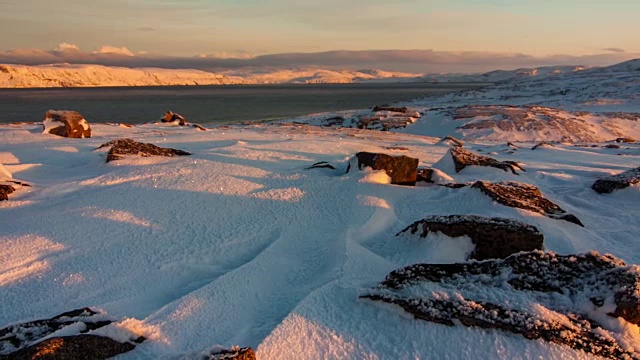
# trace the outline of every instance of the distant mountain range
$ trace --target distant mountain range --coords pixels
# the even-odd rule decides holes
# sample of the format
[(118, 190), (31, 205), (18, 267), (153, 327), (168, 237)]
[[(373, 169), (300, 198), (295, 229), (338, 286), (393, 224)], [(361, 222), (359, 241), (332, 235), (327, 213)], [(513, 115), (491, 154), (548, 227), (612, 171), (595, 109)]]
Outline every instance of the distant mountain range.
[(336, 70), (312, 68), (298, 69), (249, 69), (228, 71), (216, 73), (190, 69), (135, 68), (74, 64), (58, 64), (33, 66), (19, 65), (0, 65), (0, 88), (74, 87), (127, 86), (209, 85), (238, 84), (279, 84), (348, 83), (373, 82), (479, 82), (496, 83), (567, 76), (578, 73), (590, 74), (595, 73), (604, 74), (625, 71), (637, 71), (640, 67), (640, 59), (605, 67), (571, 66), (556, 66), (533, 68), (526, 68), (508, 71), (500, 70), (479, 74), (428, 74), (393, 72), (373, 69), (361, 70)]

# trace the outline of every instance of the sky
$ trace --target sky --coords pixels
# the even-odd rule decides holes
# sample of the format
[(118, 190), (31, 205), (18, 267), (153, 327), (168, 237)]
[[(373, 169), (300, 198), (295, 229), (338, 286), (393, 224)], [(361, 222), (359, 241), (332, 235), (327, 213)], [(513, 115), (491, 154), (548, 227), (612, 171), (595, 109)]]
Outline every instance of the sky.
[[(601, 65), (640, 57), (640, 22), (636, 21), (640, 10), (640, 1), (541, 0), (537, 1), (511, 0), (333, 0), (311, 1), (289, 0), (48, 0), (0, 0), (0, 33), (11, 36), (0, 36), (0, 62), (17, 63), (42, 63), (48, 61), (87, 62), (111, 64), (116, 56), (122, 57), (118, 65), (179, 67), (178, 60), (185, 59), (184, 66), (211, 68), (250, 66), (338, 66), (333, 58), (330, 64), (300, 62), (299, 54), (340, 54), (345, 67), (355, 67), (365, 56), (372, 65), (379, 64), (389, 70), (436, 71), (475, 70), (492, 65), (503, 68), (533, 65), (565, 64), (582, 60), (575, 65)], [(444, 56), (448, 62), (454, 56), (454, 66), (438, 64), (424, 54)], [(254, 59), (266, 56), (280, 56), (278, 65)], [(296, 59), (286, 62), (281, 56), (296, 53)], [(395, 58), (384, 57), (391, 53), (376, 50), (394, 50)], [(164, 66), (160, 59), (172, 60)], [(140, 59), (155, 59), (146, 63)]]

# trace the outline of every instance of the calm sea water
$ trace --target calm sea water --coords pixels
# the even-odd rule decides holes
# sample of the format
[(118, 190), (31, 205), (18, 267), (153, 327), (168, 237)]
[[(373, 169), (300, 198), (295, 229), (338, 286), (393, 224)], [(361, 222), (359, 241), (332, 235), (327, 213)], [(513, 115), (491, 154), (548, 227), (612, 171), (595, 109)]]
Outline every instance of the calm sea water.
[(266, 85), (184, 86), (158, 87), (67, 88), (35, 89), (0, 89), (0, 123), (23, 121), (41, 121), (48, 109), (77, 110), (90, 122), (108, 122), (139, 123), (158, 120), (168, 110), (181, 114), (190, 122), (206, 124), (219, 124), (287, 118), (311, 113), (364, 108), (378, 105), (410, 100), (434, 93), (455, 91), (478, 86), (474, 84), (397, 83), (379, 84)]

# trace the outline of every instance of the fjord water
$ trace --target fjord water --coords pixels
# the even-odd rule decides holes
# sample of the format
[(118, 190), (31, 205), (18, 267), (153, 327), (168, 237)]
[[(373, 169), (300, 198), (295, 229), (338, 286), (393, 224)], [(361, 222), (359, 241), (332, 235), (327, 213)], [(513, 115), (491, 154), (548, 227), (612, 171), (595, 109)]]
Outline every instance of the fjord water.
[(0, 89), (0, 123), (41, 121), (46, 111), (51, 109), (80, 111), (89, 122), (140, 123), (159, 120), (167, 109), (181, 114), (191, 122), (206, 124), (219, 124), (287, 118), (312, 113), (365, 108), (423, 97), (431, 94), (456, 91), (479, 86), (479, 84), (450, 83), (446, 84), (420, 83), (361, 83), (357, 84), (309, 84), (253, 85), (193, 86), (82, 88), (15, 89)]

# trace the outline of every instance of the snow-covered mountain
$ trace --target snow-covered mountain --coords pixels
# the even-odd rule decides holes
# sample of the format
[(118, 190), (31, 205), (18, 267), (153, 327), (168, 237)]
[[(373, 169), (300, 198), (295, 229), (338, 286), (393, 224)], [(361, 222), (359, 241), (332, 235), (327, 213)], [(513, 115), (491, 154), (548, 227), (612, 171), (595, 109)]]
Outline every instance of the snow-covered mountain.
[(347, 83), (377, 81), (424, 81), (419, 74), (392, 72), (377, 70), (364, 70), (360, 71), (348, 70), (308, 69), (278, 70), (243, 70), (229, 71), (222, 73), (214, 73), (197, 70), (182, 69), (138, 68), (110, 67), (99, 65), (54, 64), (37, 66), (13, 65), (0, 65), (0, 88), (66, 87), (130, 86), (194, 85), (252, 84), (299, 83)]

